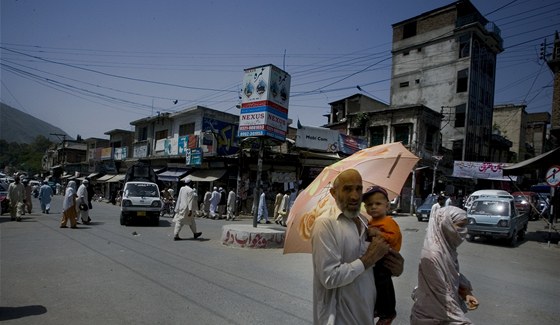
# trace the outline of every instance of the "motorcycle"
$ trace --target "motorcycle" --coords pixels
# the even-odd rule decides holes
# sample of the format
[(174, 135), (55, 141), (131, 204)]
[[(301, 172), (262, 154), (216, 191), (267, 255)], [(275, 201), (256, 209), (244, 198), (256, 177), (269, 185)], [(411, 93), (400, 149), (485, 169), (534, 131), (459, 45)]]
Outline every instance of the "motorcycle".
[(175, 200), (173, 199), (167, 199), (163, 201), (163, 205), (160, 213), (160, 217), (164, 217), (167, 213), (170, 217), (171, 218), (173, 218), (175, 214)]

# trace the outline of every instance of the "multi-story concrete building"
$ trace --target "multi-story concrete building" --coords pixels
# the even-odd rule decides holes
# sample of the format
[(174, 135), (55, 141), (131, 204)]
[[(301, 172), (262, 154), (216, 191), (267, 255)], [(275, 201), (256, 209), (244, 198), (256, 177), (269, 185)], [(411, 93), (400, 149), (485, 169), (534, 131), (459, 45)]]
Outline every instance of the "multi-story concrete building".
[(550, 113), (546, 112), (542, 112), (538, 113), (528, 113), (527, 118), (526, 141), (530, 143), (534, 149), (535, 155), (539, 155), (546, 152), (551, 150), (547, 148), (547, 134), (548, 136), (547, 128), (550, 123), (551, 117)]
[(505, 104), (494, 106), (493, 117), (493, 128), (499, 130), (501, 135), (512, 142), (511, 150), (513, 154), (511, 162), (519, 162), (534, 157), (534, 149), (531, 144), (527, 140), (526, 135), (528, 115), (526, 111), (526, 105)]
[(497, 54), (503, 51), (502, 40), (499, 29), (479, 12), (469, 0), (461, 0), (397, 23), (393, 24), (391, 106), (396, 107), (406, 105), (423, 105), (445, 115), (441, 129), (444, 147), (453, 151), (454, 160), (488, 161), (490, 153), (489, 148), (492, 132), (492, 114), (494, 99), (496, 60)]
[[(411, 194), (414, 190), (414, 197), (426, 197), (433, 181), (434, 169), (437, 169), (436, 165), (443, 157), (441, 150), (441, 138), (440, 127), (443, 115), (423, 105), (413, 105), (393, 107), (361, 94), (356, 94), (331, 103), (331, 112), (327, 115), (328, 121), (325, 127), (332, 130), (336, 130), (346, 135), (357, 136), (367, 140), (368, 147), (393, 142), (400, 142), (412, 152), (421, 158), (419, 166), (432, 168), (431, 172), (418, 173), (414, 184), (407, 182), (403, 188), (399, 209), (410, 211)], [(434, 161), (435, 155), (438, 159)]]

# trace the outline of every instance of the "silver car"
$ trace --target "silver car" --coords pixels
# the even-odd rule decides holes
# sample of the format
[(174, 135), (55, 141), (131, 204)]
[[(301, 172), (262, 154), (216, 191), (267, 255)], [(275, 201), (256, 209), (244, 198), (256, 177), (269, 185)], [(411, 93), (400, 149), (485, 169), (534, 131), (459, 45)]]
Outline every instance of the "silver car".
[(492, 238), (502, 238), (507, 239), (511, 246), (516, 246), (519, 240), (523, 240), (528, 227), (528, 216), (526, 213), (520, 214), (516, 208), (513, 199), (499, 198), (482, 198), (473, 201), (467, 212), (468, 223), (467, 227), (468, 231), (467, 241), (473, 241), (475, 237)]

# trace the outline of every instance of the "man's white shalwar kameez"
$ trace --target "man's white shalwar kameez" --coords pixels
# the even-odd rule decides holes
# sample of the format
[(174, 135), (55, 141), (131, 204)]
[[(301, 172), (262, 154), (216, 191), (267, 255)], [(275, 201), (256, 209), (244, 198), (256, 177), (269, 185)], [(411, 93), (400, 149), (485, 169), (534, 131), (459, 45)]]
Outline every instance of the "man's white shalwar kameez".
[(369, 244), (366, 240), (365, 226), (359, 233), (355, 222), (348, 218), (337, 208), (333, 207), (329, 212), (322, 215), (315, 220), (312, 236), (312, 254), (314, 271), (313, 284), (313, 306), (314, 324), (320, 325), (329, 324), (374, 324), (374, 311), (376, 292), (373, 271), (369, 269), (365, 270), (364, 264), (359, 258), (366, 251)]
[(194, 217), (197, 209), (194, 204), (194, 190), (187, 185), (180, 188), (175, 208), (175, 215), (172, 222), (175, 222), (174, 232), (174, 236), (178, 237), (180, 231), (183, 225), (189, 225), (194, 235), (197, 231)]

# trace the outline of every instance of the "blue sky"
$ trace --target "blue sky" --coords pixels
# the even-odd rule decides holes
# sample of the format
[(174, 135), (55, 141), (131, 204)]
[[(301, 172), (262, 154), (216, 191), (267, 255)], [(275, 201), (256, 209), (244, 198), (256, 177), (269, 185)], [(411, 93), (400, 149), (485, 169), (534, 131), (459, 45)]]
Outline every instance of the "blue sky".
[[(395, 1), (377, 0), (331, 1), (266, 1), (100, 0), (92, 1), (70, 0), (0, 0), (1, 21), (1, 76), (0, 95), (2, 102), (61, 128), (73, 136), (108, 138), (103, 133), (116, 128), (131, 130), (130, 121), (164, 112), (171, 112), (198, 105), (238, 114), (237, 104), (243, 76), (243, 69), (271, 63), (286, 70), (292, 76), (289, 118), (311, 126), (319, 126), (328, 122), (324, 116), (329, 110), (329, 103), (360, 92), (389, 103), (390, 53), (393, 24), (453, 2), (444, 0), (407, 0)], [(560, 29), (560, 2), (553, 0), (473, 0), (473, 4), (502, 30), (505, 51), (498, 56), (495, 104), (526, 103), (528, 112), (550, 111), (552, 96), (552, 72), (539, 58), (540, 44), (546, 36), (551, 43), (554, 31)]]

